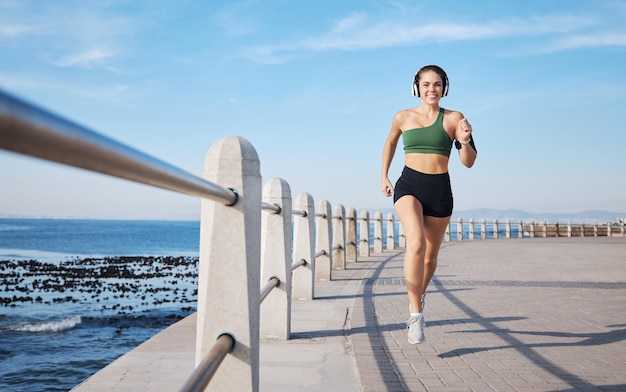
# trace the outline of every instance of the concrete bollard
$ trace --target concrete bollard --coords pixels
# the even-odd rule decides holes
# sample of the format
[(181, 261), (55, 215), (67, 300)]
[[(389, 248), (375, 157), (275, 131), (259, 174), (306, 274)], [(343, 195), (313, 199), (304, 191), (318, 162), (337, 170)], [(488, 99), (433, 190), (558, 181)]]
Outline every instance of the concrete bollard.
[(323, 200), (318, 203), (316, 214), (315, 212), (316, 230), (315, 263), (315, 280), (331, 280), (332, 276), (331, 251), (331, 206), (329, 202), (325, 200)]
[(196, 366), (206, 356), (219, 336), (225, 332), (231, 333), (236, 339), (234, 350), (225, 359), (211, 381), (210, 391), (259, 391), (259, 328), (260, 268), (261, 186), (260, 163), (255, 149), (247, 140), (237, 137), (228, 137), (218, 141), (209, 149), (205, 163), (204, 178), (216, 184), (234, 189), (239, 195), (239, 200), (231, 207), (206, 199), (202, 199), (200, 235), (198, 299), (196, 345)]
[(394, 250), (395, 248), (395, 223), (394, 214), (392, 213), (388, 213), (387, 215), (387, 219), (386, 244), (386, 249), (389, 250)]
[(370, 226), (369, 211), (365, 210), (361, 210), (360, 214), (359, 227), (359, 252), (360, 256), (366, 257), (370, 257)]
[(291, 191), (287, 182), (280, 178), (275, 178), (268, 181), (263, 188), (262, 200), (266, 203), (280, 206), (280, 213), (275, 213), (271, 211), (263, 211), (262, 215), (261, 236), (261, 286), (265, 285), (272, 277), (278, 277), (279, 285), (272, 290), (261, 304), (260, 319), (260, 335), (263, 340), (288, 340), (290, 335), (291, 313), (291, 292), (292, 276), (291, 272), (292, 256), (292, 206)]
[(313, 197), (307, 193), (300, 193), (295, 200), (295, 209), (304, 212), (305, 216), (299, 215), (295, 215), (293, 219), (294, 223), (294, 253), (293, 258), (294, 262), (305, 260), (306, 264), (293, 270), (292, 277), (292, 297), (299, 300), (310, 300), (314, 298), (315, 254), (315, 214)]
[(383, 253), (383, 245), (382, 216), (382, 212), (376, 211), (374, 218), (374, 228), (373, 251), (375, 253)]
[(346, 213), (345, 228), (346, 226), (346, 262), (357, 262), (357, 216), (355, 208), (349, 208)]
[(339, 204), (334, 209), (332, 219), (332, 268), (336, 270), (346, 270), (346, 254), (345, 250), (346, 246), (345, 223), (345, 209), (343, 205)]

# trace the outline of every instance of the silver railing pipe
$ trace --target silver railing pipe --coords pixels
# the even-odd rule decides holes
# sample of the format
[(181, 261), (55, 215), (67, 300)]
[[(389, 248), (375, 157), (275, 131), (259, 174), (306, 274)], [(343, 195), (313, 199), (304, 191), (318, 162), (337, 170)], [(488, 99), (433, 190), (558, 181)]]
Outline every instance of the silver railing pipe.
[(261, 207), (263, 210), (267, 210), (272, 212), (274, 214), (281, 214), (282, 210), (282, 207), (276, 204), (271, 204), (266, 202), (262, 202)]
[(296, 209), (292, 210), (292, 214), (295, 215), (299, 215), (305, 217), (308, 215), (306, 211), (298, 210), (294, 210)]
[(231, 352), (232, 352), (236, 344), (236, 340), (234, 336), (229, 333), (224, 333), (219, 336), (216, 342), (207, 355), (194, 371), (180, 390), (182, 392), (201, 392), (205, 390), (213, 376), (215, 374), (224, 358)]
[(279, 278), (275, 276), (272, 276), (268, 281), (261, 291), (260, 296), (260, 303), (264, 302), (263, 301), (271, 291), (275, 288), (279, 286), (280, 282)]
[(234, 205), (237, 201), (237, 192), (202, 179), (174, 166), (139, 151), (10, 95), (0, 90), (0, 148), (17, 153), (109, 175), (186, 194), (210, 199), (228, 205)]
[(300, 260), (291, 264), (291, 271), (292, 271), (302, 266), (305, 266), (307, 263), (308, 262), (304, 259), (300, 259)]

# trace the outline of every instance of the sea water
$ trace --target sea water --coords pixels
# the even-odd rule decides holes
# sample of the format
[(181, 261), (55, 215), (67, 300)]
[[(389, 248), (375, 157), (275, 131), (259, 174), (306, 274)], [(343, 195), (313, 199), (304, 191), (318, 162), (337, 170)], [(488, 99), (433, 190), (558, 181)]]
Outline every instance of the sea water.
[(199, 222), (185, 221), (139, 221), (40, 219), (0, 219), (0, 391), (67, 391), (114, 360), (173, 323), (194, 312), (196, 308), (199, 240)]

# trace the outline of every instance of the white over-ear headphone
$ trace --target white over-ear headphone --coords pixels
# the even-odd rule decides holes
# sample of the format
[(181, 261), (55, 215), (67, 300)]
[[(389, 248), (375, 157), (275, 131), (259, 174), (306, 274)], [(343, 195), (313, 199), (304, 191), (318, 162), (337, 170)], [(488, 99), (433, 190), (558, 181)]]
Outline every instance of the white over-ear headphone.
[(444, 86), (443, 96), (447, 96), (449, 89), (449, 81), (446, 73), (441, 67), (434, 65), (427, 65), (423, 67), (415, 74), (413, 83), (412, 84), (412, 95), (416, 97), (420, 97), (420, 93), (418, 83), (418, 76), (420, 72), (426, 68), (432, 69), (432, 70), (436, 69), (438, 74), (442, 73), (444, 77), (443, 80)]

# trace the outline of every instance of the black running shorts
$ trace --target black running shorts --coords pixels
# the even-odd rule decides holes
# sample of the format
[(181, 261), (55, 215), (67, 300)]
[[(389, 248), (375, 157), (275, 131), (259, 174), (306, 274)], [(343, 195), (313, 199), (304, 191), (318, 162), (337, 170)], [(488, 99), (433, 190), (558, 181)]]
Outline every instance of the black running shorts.
[(400, 177), (395, 186), (393, 199), (395, 204), (401, 197), (408, 195), (415, 197), (422, 204), (424, 216), (445, 217), (451, 216), (453, 208), (453, 199), (449, 174), (448, 173), (436, 174), (427, 174), (419, 172), (405, 166)]

